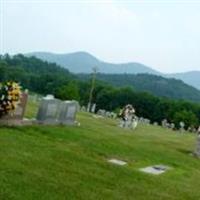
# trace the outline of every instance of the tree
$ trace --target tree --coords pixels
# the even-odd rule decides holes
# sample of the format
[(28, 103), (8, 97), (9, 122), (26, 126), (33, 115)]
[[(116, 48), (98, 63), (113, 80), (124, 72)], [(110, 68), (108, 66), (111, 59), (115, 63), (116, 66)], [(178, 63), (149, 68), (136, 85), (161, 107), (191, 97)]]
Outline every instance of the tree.
[(57, 97), (63, 100), (75, 100), (79, 101), (80, 100), (79, 89), (77, 83), (74, 81), (70, 81), (67, 85), (61, 86), (58, 90), (56, 94)]
[(183, 110), (183, 111), (176, 112), (174, 115), (173, 119), (176, 126), (177, 127), (179, 127), (179, 124), (181, 121), (185, 123), (185, 127), (188, 128), (190, 126), (194, 126), (194, 127), (198, 125), (198, 120), (194, 113), (190, 111)]

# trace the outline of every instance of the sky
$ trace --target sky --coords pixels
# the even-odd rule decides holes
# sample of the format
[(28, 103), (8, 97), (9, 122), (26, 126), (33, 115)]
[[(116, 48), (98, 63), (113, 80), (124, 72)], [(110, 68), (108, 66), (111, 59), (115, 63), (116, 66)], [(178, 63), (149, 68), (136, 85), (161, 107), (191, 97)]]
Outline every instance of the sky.
[(130, 62), (139, 62), (151, 67), (159, 71), (168, 73), (189, 71), (194, 70), (200, 70), (200, 0), (122, 0), (61, 0), (0, 0), (0, 54), (8, 53), (11, 54), (45, 51), (57, 53), (69, 53), (79, 51), (85, 51), (90, 53), (100, 59), (109, 62), (117, 63)]

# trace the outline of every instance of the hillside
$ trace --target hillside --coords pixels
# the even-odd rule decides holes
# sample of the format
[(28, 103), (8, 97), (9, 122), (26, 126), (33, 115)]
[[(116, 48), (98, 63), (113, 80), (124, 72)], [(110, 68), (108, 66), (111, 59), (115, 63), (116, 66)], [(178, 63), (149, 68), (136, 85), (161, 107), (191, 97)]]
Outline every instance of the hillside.
[[(42, 200), (68, 199), (72, 200), (81, 199), (85, 200), (104, 199), (124, 199), (147, 200), (200, 200), (200, 173), (199, 171), (200, 161), (189, 154), (194, 150), (195, 141), (196, 137), (192, 134), (180, 134), (154, 126), (150, 126), (140, 125), (134, 132), (130, 130), (125, 130), (117, 127), (117, 121), (109, 119), (94, 119), (91, 114), (83, 113), (78, 113), (78, 120), (81, 124), (81, 127), (61, 126), (39, 126), (15, 127), (10, 128), (0, 127), (0, 155), (1, 159), (0, 172), (0, 199), (25, 200), (39, 199)], [(170, 170), (163, 174), (158, 176), (146, 174), (138, 170), (141, 168), (158, 164), (162, 164), (170, 166)], [(117, 166), (106, 161), (111, 158), (118, 158), (129, 163), (125, 166)]]
[(167, 77), (171, 77), (182, 80), (186, 83), (195, 87), (199, 89), (200, 89), (200, 71), (193, 71), (189, 72), (182, 73), (172, 74), (168, 74)]
[[(150, 92), (155, 95), (158, 96), (171, 98), (176, 99), (185, 99), (193, 101), (199, 102), (200, 98), (200, 91), (195, 88), (192, 87), (179, 80), (174, 79), (170, 78), (164, 78), (160, 76), (153, 75), (147, 74), (139, 74), (135, 75), (131, 74), (99, 74), (101, 73), (97, 74), (97, 79), (103, 81), (104, 81), (115, 86), (121, 87), (128, 86), (133, 88), (137, 91), (143, 91)], [(81, 80), (87, 80), (91, 77), (90, 76), (86, 74), (80, 74), (78, 75)]]
[(169, 77), (179, 79), (185, 82), (185, 83), (197, 88), (198, 89), (200, 89), (200, 71), (192, 72), (194, 71), (184, 73), (172, 74), (164, 74), (153, 69), (140, 63), (136, 63), (134, 62), (118, 64), (109, 63), (102, 61), (98, 59), (94, 56), (86, 52), (78, 52), (66, 54), (59, 54), (44, 52), (34, 52), (26, 55), (31, 56), (36, 56), (36, 57), (49, 62), (54, 62), (70, 70), (71, 72), (76, 73), (91, 73), (93, 67), (98, 67), (99, 72), (102, 73), (117, 74), (121, 74), (125, 73), (132, 74), (147, 73), (149, 74), (160, 75), (164, 77)]
[(104, 73), (120, 73), (118, 74), (125, 73), (143, 73), (160, 74), (160, 73), (152, 69), (151, 68), (139, 63), (131, 63), (115, 64), (102, 61), (98, 59), (92, 55), (86, 52), (78, 52), (66, 54), (56, 54), (44, 52), (37, 52), (28, 54), (26, 55), (30, 56), (36, 56), (36, 57), (49, 62), (54, 62), (63, 67), (74, 73), (91, 73), (93, 67), (97, 67), (99, 72)]
[(22, 55), (23, 54), (17, 54), (19, 55), (12, 56), (12, 57), (8, 55), (0, 56), (0, 81), (4, 81), (11, 80), (16, 81), (21, 83), (22, 87), (28, 88), (31, 91), (43, 94), (47, 94), (49, 93), (54, 94), (58, 87), (59, 87), (63, 84), (69, 83), (67, 82), (75, 79), (75, 76), (68, 71), (68, 70), (61, 67), (53, 63), (48, 63), (34, 57), (29, 58)]
[[(75, 86), (77, 91), (76, 93), (79, 93), (81, 102), (86, 105), (89, 97), (88, 96), (90, 87), (90, 83), (89, 81), (86, 83), (79, 80), (89, 79), (91, 75), (85, 74), (74, 74), (70, 73), (67, 69), (61, 67), (54, 63), (50, 63), (46, 62), (34, 57), (26, 57), (20, 54), (12, 57), (8, 55), (2, 56), (0, 58), (0, 81), (11, 80), (15, 80), (20, 82), (23, 87), (27, 88), (32, 91), (43, 94), (52, 94), (57, 95), (61, 87), (68, 85), (71, 81), (71, 85)], [(174, 99), (183, 99), (198, 102), (200, 101), (200, 91), (187, 85), (180, 81), (173, 79), (168, 79), (153, 75), (147, 74), (136, 75), (126, 74), (114, 74), (116, 75), (108, 74), (106, 75), (102, 74), (98, 74), (98, 79), (113, 85), (113, 87), (118, 86), (129, 86), (133, 87), (137, 91), (146, 91), (152, 93), (153, 95), (160, 96), (168, 97)], [(60, 92), (63, 93), (68, 93), (66, 92)]]

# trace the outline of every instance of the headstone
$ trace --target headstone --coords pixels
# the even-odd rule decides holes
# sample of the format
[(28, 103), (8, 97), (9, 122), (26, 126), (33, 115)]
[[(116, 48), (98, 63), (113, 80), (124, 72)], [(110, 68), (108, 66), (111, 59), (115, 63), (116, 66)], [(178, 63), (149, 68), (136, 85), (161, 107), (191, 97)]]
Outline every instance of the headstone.
[(82, 112), (86, 112), (86, 107), (84, 106), (82, 106), (81, 109)]
[(78, 107), (77, 102), (73, 101), (65, 101), (61, 103), (61, 108), (59, 116), (59, 123), (67, 125), (71, 125), (75, 124), (76, 120), (76, 114), (78, 110)]
[(189, 126), (187, 130), (187, 131), (191, 133), (192, 131), (192, 127)]
[(116, 119), (117, 118), (117, 114), (113, 112), (111, 112), (111, 118)]
[(197, 130), (198, 135), (200, 135), (200, 125)]
[(141, 168), (140, 171), (151, 174), (155, 175), (159, 175), (165, 172), (170, 169), (170, 167), (163, 165), (157, 165), (153, 166), (150, 166), (145, 168)]
[(194, 133), (198, 132), (199, 131), (195, 128), (193, 128), (192, 131)]
[(142, 117), (139, 118), (139, 123), (144, 123), (144, 118)]
[(105, 116), (106, 111), (102, 109), (99, 109), (97, 112), (98, 115)]
[(96, 104), (94, 103), (91, 108), (91, 112), (94, 113), (95, 113), (96, 108)]
[(171, 128), (171, 124), (170, 123), (166, 123), (166, 128)]
[(28, 99), (28, 93), (22, 93), (21, 96), (19, 104), (18, 104), (16, 109), (12, 112), (11, 112), (8, 114), (2, 117), (1, 116), (0, 123), (0, 124), (13, 125), (18, 125), (22, 124), (22, 123), (24, 116), (25, 112)]
[(138, 122), (137, 118), (134, 118), (131, 125), (133, 126), (131, 127), (133, 130), (137, 128)]
[(107, 111), (106, 110), (105, 116), (109, 118), (111, 117), (111, 112)]
[(87, 108), (87, 112), (90, 112), (91, 107), (91, 103), (88, 103)]
[(168, 126), (168, 124), (167, 119), (163, 119), (161, 123), (163, 128), (167, 128)]
[(39, 123), (46, 124), (59, 124), (58, 117), (60, 111), (61, 101), (57, 99), (56, 99), (51, 95), (47, 95), (46, 97), (42, 98), (42, 100), (39, 108), (38, 113), (36, 118)]
[(172, 123), (171, 122), (170, 127), (172, 130), (175, 130), (175, 125), (176, 124)]
[(20, 102), (17, 107), (13, 115), (13, 119), (16, 119), (23, 120), (25, 114), (27, 102), (28, 100), (28, 93), (26, 92), (27, 93), (22, 93), (22, 95), (20, 101)]
[(184, 130), (185, 124), (185, 123), (181, 121), (179, 124), (180, 126), (180, 131), (183, 132), (184, 132), (185, 128)]

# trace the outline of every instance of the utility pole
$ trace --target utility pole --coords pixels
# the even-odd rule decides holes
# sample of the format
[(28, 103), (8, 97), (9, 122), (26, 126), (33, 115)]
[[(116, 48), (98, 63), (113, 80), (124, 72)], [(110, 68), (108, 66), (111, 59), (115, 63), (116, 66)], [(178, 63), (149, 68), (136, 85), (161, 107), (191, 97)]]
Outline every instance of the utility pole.
[(89, 98), (88, 106), (87, 111), (90, 112), (91, 106), (92, 105), (93, 93), (95, 87), (96, 75), (97, 71), (97, 67), (93, 67), (92, 70), (93, 71), (92, 78), (91, 86)]

